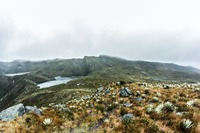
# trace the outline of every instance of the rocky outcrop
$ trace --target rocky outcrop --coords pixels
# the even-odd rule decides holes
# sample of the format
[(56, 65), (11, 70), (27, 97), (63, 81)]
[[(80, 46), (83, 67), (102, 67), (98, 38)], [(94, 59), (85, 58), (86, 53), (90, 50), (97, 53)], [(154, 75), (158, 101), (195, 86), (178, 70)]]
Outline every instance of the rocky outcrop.
[(16, 118), (14, 117), (21, 116), (25, 113), (25, 109), (23, 104), (19, 104), (8, 108), (4, 110), (0, 113), (0, 118), (2, 121), (6, 121), (11, 120)]
[(39, 115), (41, 114), (41, 111), (36, 107), (29, 106), (25, 106), (21, 103), (16, 105), (15, 105), (4, 110), (0, 113), (0, 120), (5, 121), (13, 120), (14, 119), (18, 116), (22, 116), (26, 113), (34, 112), (35, 113)]

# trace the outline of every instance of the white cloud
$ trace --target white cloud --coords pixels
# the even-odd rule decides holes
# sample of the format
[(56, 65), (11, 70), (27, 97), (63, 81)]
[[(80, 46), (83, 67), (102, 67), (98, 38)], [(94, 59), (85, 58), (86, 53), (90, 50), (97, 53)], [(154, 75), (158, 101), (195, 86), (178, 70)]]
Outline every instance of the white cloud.
[(108, 1), (80, 0), (72, 0), (74, 1), (62, 0), (57, 1), (55, 0), (21, 0), (17, 1), (13, 0), (8, 0), (6, 1), (0, 1), (0, 18), (11, 18), (0, 22), (0, 60), (13, 60), (17, 58), (24, 59), (45, 59), (61, 57), (62, 58), (82, 57), (85, 55), (94, 55), (105, 54), (123, 57), (128, 59), (137, 60), (137, 59), (144, 60), (171, 62), (179, 63), (188, 65), (193, 64), (199, 67), (200, 57), (198, 50), (200, 47), (199, 43), (200, 27), (199, 25), (200, 21), (198, 13), (200, 12), (199, 3), (198, 1), (176, 0), (160, 1), (162, 0), (143, 0), (139, 1), (134, 0), (128, 1), (112, 0)]

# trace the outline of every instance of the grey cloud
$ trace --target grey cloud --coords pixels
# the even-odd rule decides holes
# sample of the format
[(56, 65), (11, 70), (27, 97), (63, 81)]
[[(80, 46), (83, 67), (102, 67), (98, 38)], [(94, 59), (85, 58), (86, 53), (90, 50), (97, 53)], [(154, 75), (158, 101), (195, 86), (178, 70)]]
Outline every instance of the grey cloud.
[(150, 60), (171, 61), (171, 62), (182, 61), (186, 59), (190, 60), (191, 57), (193, 60), (200, 61), (200, 59), (196, 58), (200, 55), (198, 52), (198, 49), (194, 47), (199, 47), (198, 43), (199, 41), (200, 40), (196, 40), (193, 42), (186, 42), (184, 41), (184, 37), (188, 35), (186, 35), (177, 33), (163, 33), (163, 34), (152, 32), (153, 33), (149, 32), (150, 33), (125, 35), (126, 36), (120, 35), (115, 36), (109, 35), (103, 35), (107, 37), (101, 39), (102, 49), (107, 47), (107, 49), (111, 54), (112, 56), (112, 53), (119, 55), (126, 56), (124, 57), (135, 59)]
[(15, 32), (13, 25), (7, 20), (6, 20), (2, 18), (0, 18), (0, 59), (6, 58), (2, 56), (6, 55), (5, 50), (6, 52), (6, 49), (8, 46), (9, 41), (11, 40)]
[[(6, 30), (10, 28), (5, 28), (2, 30), (0, 30), (0, 46), (5, 48), (6, 41), (10, 39), (14, 41), (10, 42), (15, 42), (15, 46), (13, 44), (9, 44), (9, 48), (10, 47), (14, 46), (15, 50), (6, 55), (11, 54), (15, 57), (25, 59), (40, 59), (59, 58), (63, 58), (82, 57), (86, 55), (98, 55), (103, 54), (117, 56), (133, 60), (145, 60), (158, 61), (179, 63), (180, 61), (183, 65), (185, 61), (188, 65), (193, 64), (197, 64), (197, 62), (200, 62), (200, 52), (198, 51), (200, 48), (200, 38), (196, 38), (190, 39), (190, 34), (186, 32), (160, 32), (150, 31), (143, 33), (123, 33), (110, 29), (99, 32), (94, 32), (89, 26), (81, 25), (72, 25), (72, 31), (64, 30), (56, 33), (50, 37), (45, 39), (35, 36), (28, 32), (19, 32), (12, 38), (11, 34), (13, 30)], [(4, 49), (1, 49), (1, 52), (4, 52)], [(196, 65), (196, 66), (200, 67), (200, 64)], [(0, 29), (2, 27), (0, 23)]]
[(28, 36), (31, 38), (27, 38), (26, 36), (26, 40), (31, 40), (33, 41), (28, 44), (25, 42), (23, 44), (18, 50), (17, 54), (21, 57), (36, 58), (55, 58), (60, 57), (64, 58), (79, 57), (84, 55), (88, 55), (90, 53), (94, 50), (93, 41), (95, 37), (95, 35), (91, 32), (93, 31), (81, 31), (81, 29), (73, 31), (73, 33), (70, 33), (66, 31), (62, 32), (60, 32), (51, 37), (47, 39), (37, 40), (30, 37), (32, 36)]

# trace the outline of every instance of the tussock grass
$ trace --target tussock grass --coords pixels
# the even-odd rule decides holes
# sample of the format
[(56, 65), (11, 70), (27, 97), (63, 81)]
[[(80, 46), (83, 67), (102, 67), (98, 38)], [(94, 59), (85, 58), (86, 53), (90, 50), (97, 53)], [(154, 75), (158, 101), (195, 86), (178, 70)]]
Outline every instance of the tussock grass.
[[(137, 83), (131, 83), (120, 85), (115, 83), (111, 83), (103, 87), (104, 88), (102, 92), (95, 91), (91, 94), (85, 93), (86, 98), (82, 95), (70, 99), (71, 100), (64, 103), (64, 107), (59, 107), (47, 106), (42, 112), (41, 116), (32, 113), (16, 118), (16, 120), (5, 122), (0, 122), (0, 129), (4, 132), (31, 132), (29, 133), (36, 132), (84, 132), (112, 133), (128, 133), (132, 132), (137, 133), (146, 133), (175, 132), (183, 132), (200, 133), (200, 102), (198, 98), (200, 96), (199, 92), (192, 91), (192, 88), (175, 88), (167, 89), (156, 87), (149, 88), (147, 89), (138, 85)], [(128, 87), (132, 93), (132, 95), (125, 97), (120, 97), (119, 90), (123, 87)], [(122, 117), (126, 114), (133, 114), (133, 118), (123, 120)], [(186, 102), (196, 99), (192, 106), (188, 106)], [(51, 119), (51, 124), (44, 124), (45, 119)], [(153, 97), (157, 97), (160, 101), (152, 102)], [(133, 106), (127, 107), (123, 105), (129, 103)], [(110, 92), (106, 93), (104, 92), (109, 88)], [(134, 98), (141, 98), (139, 102)]]

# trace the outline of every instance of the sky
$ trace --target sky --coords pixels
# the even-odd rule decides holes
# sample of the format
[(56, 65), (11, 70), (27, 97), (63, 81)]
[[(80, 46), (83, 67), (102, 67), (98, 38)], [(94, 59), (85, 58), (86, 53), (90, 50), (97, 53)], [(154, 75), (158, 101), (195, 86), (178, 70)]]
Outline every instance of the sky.
[(187, 66), (192, 66), (200, 68), (200, 19), (199, 15), (200, 11), (200, 0), (0, 0), (0, 61), (10, 61), (18, 59), (25, 60), (41, 60), (59, 58), (81, 58), (85, 56), (91, 56), (106, 55), (115, 56), (131, 60), (141, 60), (174, 63)]

